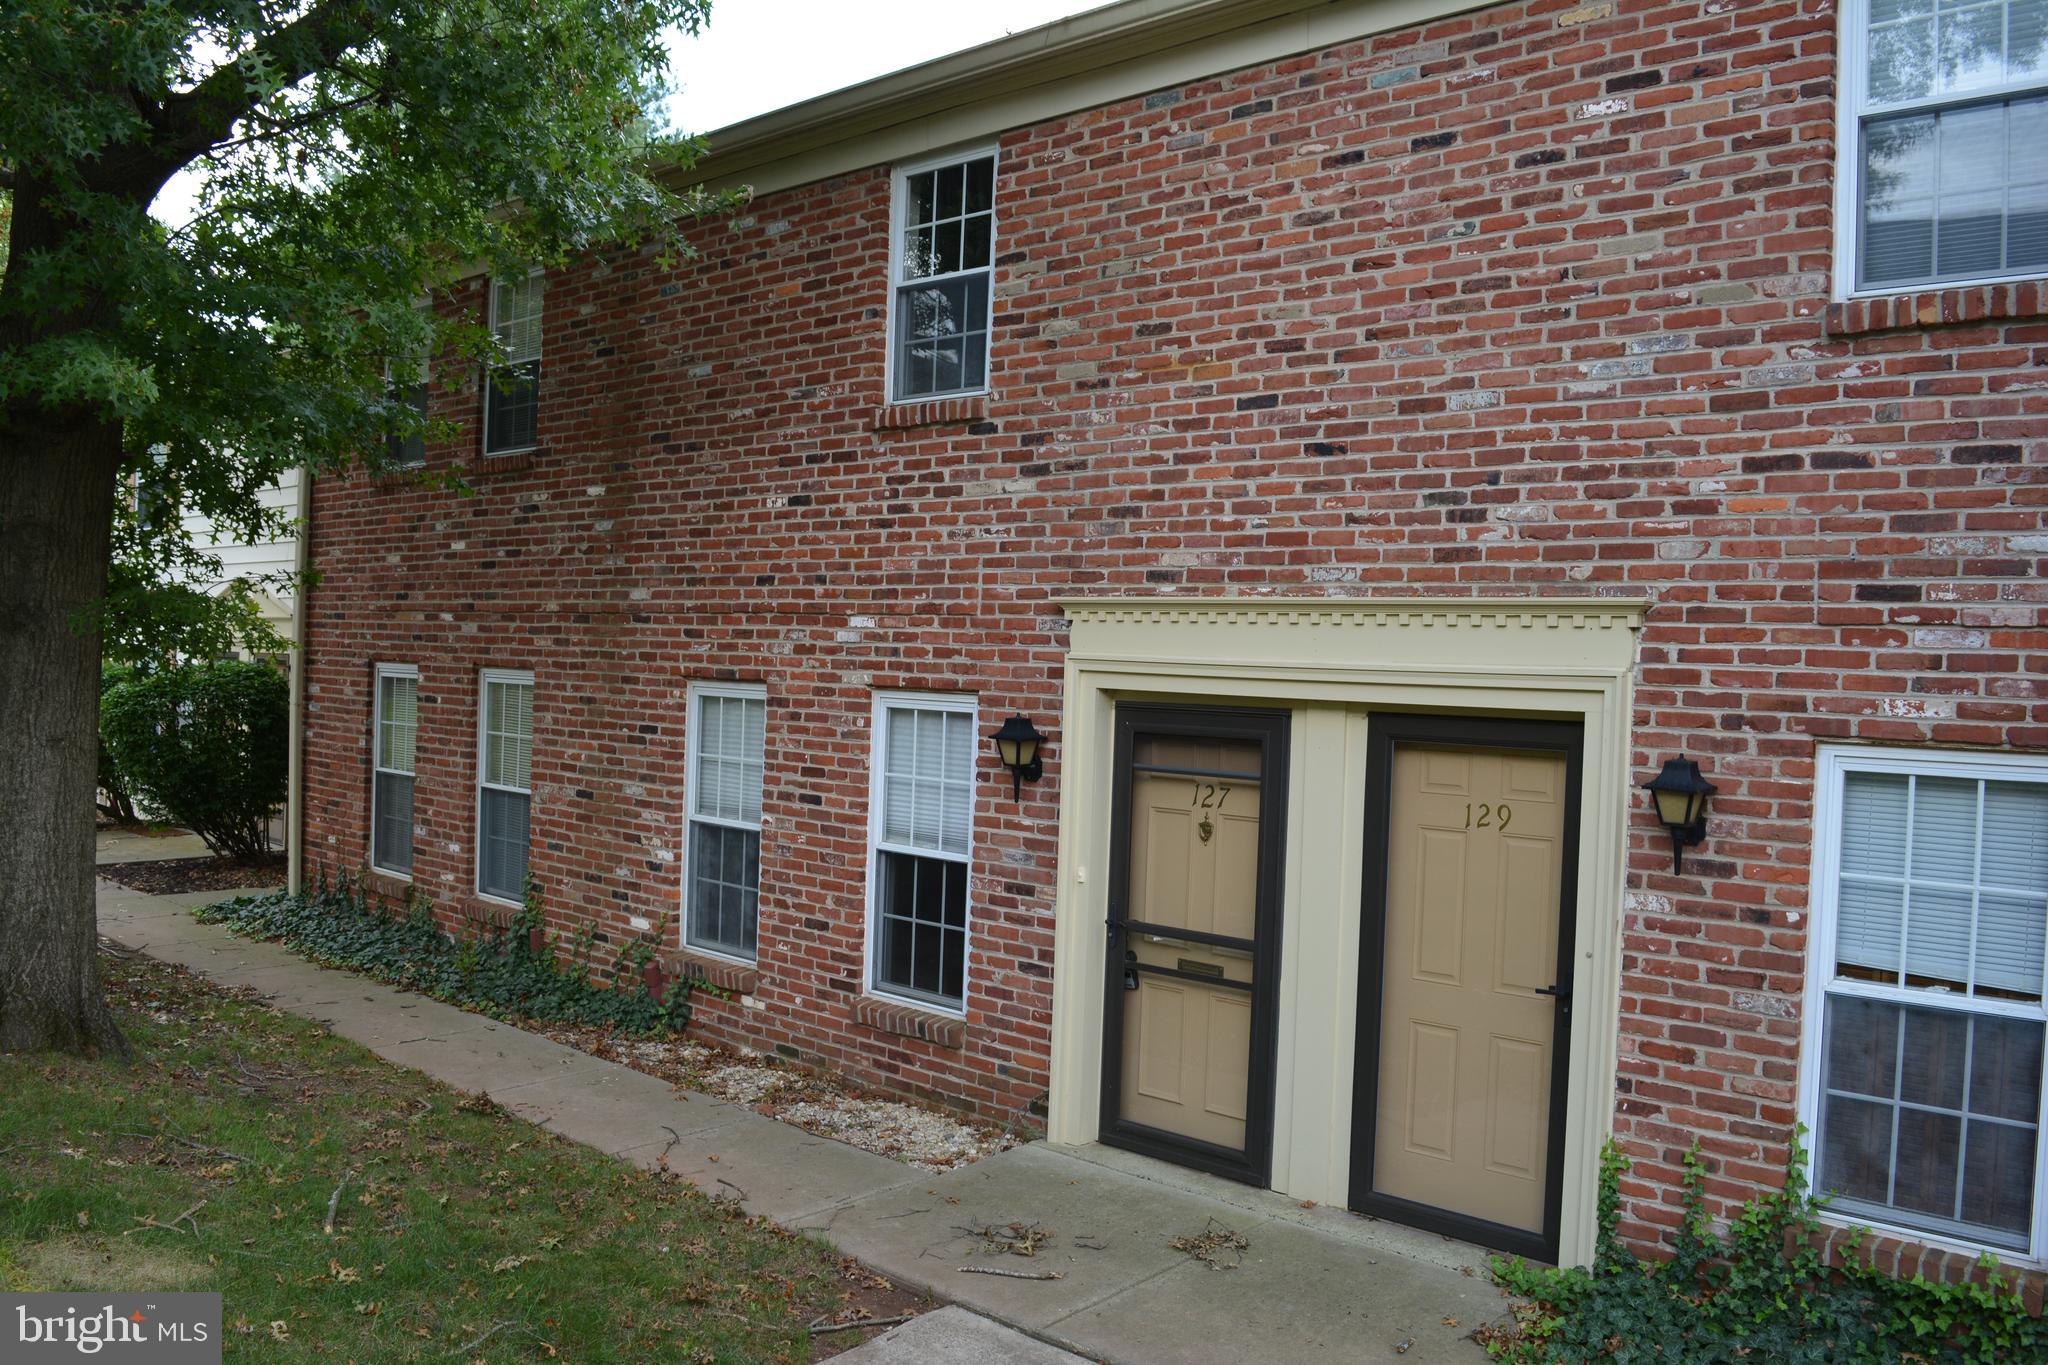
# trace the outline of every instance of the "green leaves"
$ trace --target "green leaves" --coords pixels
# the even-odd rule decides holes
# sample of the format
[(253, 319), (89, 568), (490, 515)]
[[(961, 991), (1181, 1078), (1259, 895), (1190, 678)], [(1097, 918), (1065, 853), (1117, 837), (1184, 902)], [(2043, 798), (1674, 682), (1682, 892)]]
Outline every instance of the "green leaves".
[(599, 959), (595, 929), (589, 926), (568, 941), (561, 957), (546, 940), (538, 895), (530, 887), (526, 906), (503, 925), (471, 920), (465, 933), (451, 937), (437, 927), (430, 903), (417, 896), (399, 911), (346, 877), (330, 886), (323, 868), (317, 889), (296, 897), (286, 892), (225, 902), (200, 912), (202, 918), (251, 936), (274, 939), (319, 962), (345, 967), (496, 1017), (594, 1025), (642, 1035), (682, 1030), (690, 1019), (689, 983), (671, 981), (661, 1001), (656, 1001), (639, 974), (653, 950), (645, 939), (627, 944), (606, 962)]
[[(664, 29), (698, 25), (706, 0), (319, 0), (287, 6), (232, 0), (9, 0), (0, 22), (0, 183), (10, 182), (11, 219), (0, 211), (0, 443), (49, 419), (121, 423), (134, 458), (150, 455), (190, 509), (221, 523), (248, 513), (254, 494), (294, 464), (332, 470), (379, 458), (385, 435), (407, 419), (387, 400), (386, 363), (430, 351), (453, 373), (490, 359), (493, 345), (477, 319), (416, 306), (467, 272), (556, 263), (604, 243), (682, 256), (681, 222), (723, 201), (669, 188), (687, 174), (700, 149), (661, 130), (656, 111), (666, 85)], [(165, 227), (145, 214), (166, 179), (183, 168), (199, 178), (196, 217)], [(147, 563), (179, 527), (137, 527), (133, 550)]]
[(1830, 1362), (1962, 1362), (2048, 1359), (2048, 1323), (2028, 1314), (2018, 1294), (2004, 1284), (1935, 1285), (1917, 1277), (1900, 1281), (1859, 1263), (1853, 1238), (1830, 1267), (1819, 1248), (1820, 1220), (1807, 1183), (1803, 1127), (1793, 1140), (1783, 1189), (1762, 1193), (1730, 1214), (1725, 1235), (1717, 1233), (1706, 1206), (1707, 1164), (1695, 1149), (1685, 1157), (1683, 1216), (1668, 1261), (1641, 1261), (1618, 1237), (1619, 1182), (1629, 1163), (1612, 1141), (1602, 1151), (1599, 1199), (1602, 1231), (1592, 1269), (1556, 1269), (1496, 1258), (1493, 1275), (1505, 1289), (1531, 1302), (1518, 1306), (1516, 1328), (1488, 1340), (1489, 1355), (1523, 1365), (1659, 1362), (1712, 1365), (1765, 1360), (1777, 1365), (1826, 1365)]
[(129, 793), (201, 836), (216, 853), (251, 860), (269, 851), (268, 821), (285, 797), (288, 751), (288, 686), (282, 674), (267, 664), (228, 661), (180, 666), (129, 678), (102, 689), (101, 738)]

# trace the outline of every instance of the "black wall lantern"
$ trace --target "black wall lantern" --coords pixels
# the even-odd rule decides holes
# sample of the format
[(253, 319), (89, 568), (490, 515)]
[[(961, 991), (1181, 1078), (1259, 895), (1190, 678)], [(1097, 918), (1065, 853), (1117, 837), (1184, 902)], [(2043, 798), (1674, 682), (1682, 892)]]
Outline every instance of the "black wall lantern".
[(1682, 755), (1666, 760), (1658, 776), (1640, 785), (1651, 792), (1659, 819), (1669, 830), (1672, 838), (1674, 875), (1682, 873), (1682, 852), (1685, 847), (1701, 844), (1706, 834), (1705, 806), (1707, 797), (1717, 789), (1705, 780), (1697, 762)]
[(1029, 719), (1021, 714), (1014, 714), (991, 736), (1003, 764), (1013, 776), (1013, 801), (1021, 795), (1021, 783), (1026, 780), (1037, 781), (1043, 774), (1043, 765), (1038, 753), (1045, 737), (1038, 731)]

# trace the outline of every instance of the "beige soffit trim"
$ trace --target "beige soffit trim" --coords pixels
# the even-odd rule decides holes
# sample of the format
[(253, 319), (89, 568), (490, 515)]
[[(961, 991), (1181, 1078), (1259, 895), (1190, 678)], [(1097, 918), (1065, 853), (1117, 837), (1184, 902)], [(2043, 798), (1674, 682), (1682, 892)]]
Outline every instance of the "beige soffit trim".
[(1385, 597), (1345, 598), (1250, 597), (1167, 598), (1134, 596), (1053, 599), (1074, 624), (1199, 623), (1287, 626), (1349, 626), (1389, 624), (1426, 627), (1503, 626), (1598, 629), (1639, 629), (1652, 600), (1645, 597), (1526, 597), (1509, 598)]
[(763, 193), (898, 160), (1144, 93), (1482, 7), (1485, 0), (1124, 0), (802, 102), (706, 134), (709, 156), (675, 179), (723, 187), (746, 184)]

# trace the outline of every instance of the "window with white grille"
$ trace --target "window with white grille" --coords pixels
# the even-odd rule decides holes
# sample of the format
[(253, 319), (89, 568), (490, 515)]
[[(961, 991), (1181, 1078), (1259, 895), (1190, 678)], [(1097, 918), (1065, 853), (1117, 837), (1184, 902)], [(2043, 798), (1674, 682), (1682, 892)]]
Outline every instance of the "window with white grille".
[(2013, 756), (1841, 749), (1825, 751), (1819, 775), (1815, 900), (1803, 1104), (1815, 1146), (1815, 1185), (1844, 1217), (2009, 1253), (2038, 1254), (2044, 1245), (2041, 1210), (2044, 1030), (2044, 943), (2048, 943), (2048, 759)]
[(982, 392), (987, 388), (995, 226), (994, 197), (996, 158), (992, 150), (904, 168), (896, 176), (890, 366), (892, 399), (906, 401)]
[(486, 370), (484, 424), (484, 450), (487, 455), (510, 454), (536, 447), (541, 359), (543, 275), (536, 272), (521, 280), (493, 280), (490, 298), (490, 325), (504, 357)]
[(524, 899), (529, 847), (534, 684), (531, 673), (486, 669), (481, 676), (477, 890), (484, 896), (518, 904)]
[(2048, 274), (2048, 35), (2048, 0), (1844, 0), (1838, 182), (1838, 254), (1845, 293), (1896, 291), (1949, 283), (1985, 282)]
[(877, 991), (956, 1011), (964, 1006), (969, 936), (968, 903), (976, 739), (974, 701), (970, 698), (888, 695), (878, 698), (876, 715), (878, 756), (875, 775), (870, 882), (870, 985)]
[(761, 813), (764, 773), (766, 705), (765, 689), (757, 685), (700, 684), (692, 688), (690, 724), (687, 739), (690, 754), (689, 837), (685, 858), (686, 895), (685, 942), (691, 946), (752, 961), (757, 955)]
[(413, 865), (414, 791), (418, 721), (418, 673), (415, 665), (379, 664), (375, 669), (372, 730), (373, 762), (371, 805), (371, 866), (379, 871), (410, 878)]

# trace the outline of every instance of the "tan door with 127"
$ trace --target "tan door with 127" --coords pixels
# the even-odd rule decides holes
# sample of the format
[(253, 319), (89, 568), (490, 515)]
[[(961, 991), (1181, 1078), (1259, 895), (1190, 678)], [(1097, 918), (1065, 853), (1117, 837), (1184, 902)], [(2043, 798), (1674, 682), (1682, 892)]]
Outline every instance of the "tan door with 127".
[(1261, 789), (1260, 748), (1255, 741), (1142, 736), (1134, 744), (1131, 784), (1129, 939), (1126, 946), (1122, 1119), (1234, 1152), (1245, 1147), (1252, 1040), (1253, 973), (1258, 901)]

